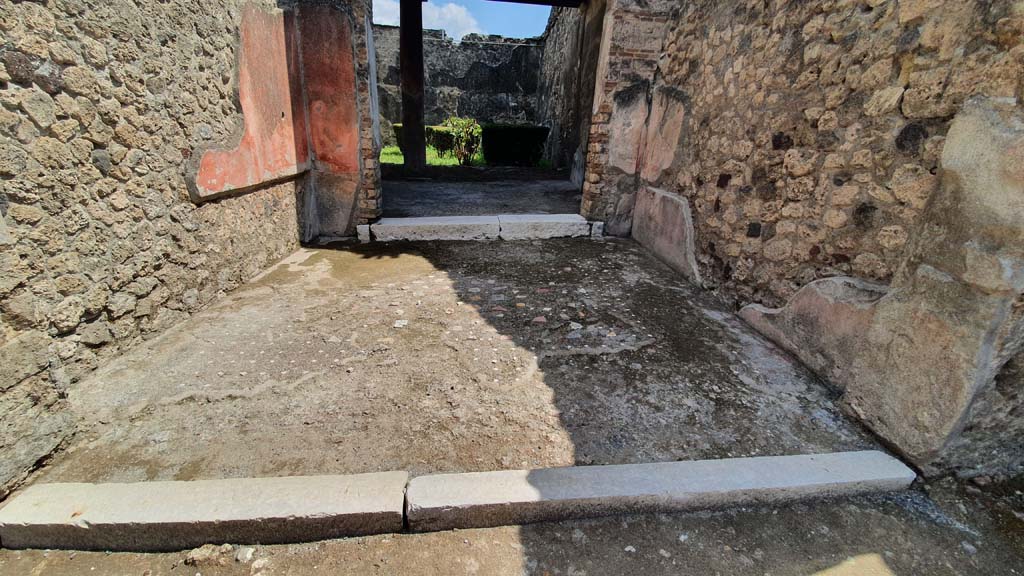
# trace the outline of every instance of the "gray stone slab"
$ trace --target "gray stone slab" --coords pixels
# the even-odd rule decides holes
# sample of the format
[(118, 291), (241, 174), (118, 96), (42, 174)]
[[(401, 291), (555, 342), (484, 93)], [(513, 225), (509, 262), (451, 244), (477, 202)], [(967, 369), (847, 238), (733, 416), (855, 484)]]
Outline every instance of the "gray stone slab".
[(690, 461), (629, 465), (595, 466), (432, 475), (414, 478), (409, 484), (406, 496), (406, 514), (408, 525), (414, 532), (458, 528), (485, 527), (619, 514), (701, 509), (760, 503), (772, 503), (810, 497), (845, 495), (904, 489), (915, 479), (915, 473), (896, 459), (876, 450), (827, 454)]
[(638, 190), (634, 208), (631, 235), (641, 244), (661, 260), (696, 284), (701, 284), (701, 277), (696, 263), (693, 221), (688, 200), (678, 195), (654, 188), (646, 186)]
[(498, 216), (440, 216), (434, 217), (399, 218), (384, 218), (370, 226), (375, 239), (379, 241), (412, 240), (481, 240), (498, 238), (500, 228)]
[(370, 225), (363, 224), (363, 225), (356, 225), (357, 235), (358, 239), (360, 243), (369, 243), (371, 240)]
[(564, 237), (581, 237), (590, 235), (590, 225), (585, 218), (577, 214), (510, 214), (512, 215), (498, 215), (500, 226), (500, 237), (505, 240), (542, 239)]
[(285, 543), (401, 531), (403, 526), (403, 498), (408, 476), (407, 472), (388, 472), (355, 475), (225, 479), (181, 482), (147, 482), (123, 484), (41, 484), (28, 487), (0, 510), (0, 544), (7, 548), (46, 548), (96, 550), (159, 551), (185, 549), (208, 543)]

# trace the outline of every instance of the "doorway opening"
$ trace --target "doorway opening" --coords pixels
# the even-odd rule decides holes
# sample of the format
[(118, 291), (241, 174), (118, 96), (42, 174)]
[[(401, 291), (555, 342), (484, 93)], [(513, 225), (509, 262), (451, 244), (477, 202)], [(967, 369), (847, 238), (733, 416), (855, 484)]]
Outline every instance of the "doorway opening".
[[(468, 33), (457, 38), (443, 29), (422, 29), (418, 41), (415, 32), (404, 35), (402, 25), (373, 24), (377, 103), (382, 141), (380, 160), (382, 183), (381, 213), (384, 219), (447, 216), (473, 216), (511, 214), (579, 214), (605, 1), (539, 0), (529, 9), (549, 10), (546, 25), (539, 36), (517, 37)], [(402, 0), (402, 24), (416, 21), (416, 8), (422, 16), (427, 4)], [(498, 9), (511, 12), (524, 6), (501, 5)]]

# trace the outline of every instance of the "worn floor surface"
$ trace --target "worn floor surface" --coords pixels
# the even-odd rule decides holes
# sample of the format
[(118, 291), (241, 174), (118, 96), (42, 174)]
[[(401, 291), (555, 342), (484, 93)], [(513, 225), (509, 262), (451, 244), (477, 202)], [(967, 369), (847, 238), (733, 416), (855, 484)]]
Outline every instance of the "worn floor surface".
[(579, 212), (581, 195), (579, 187), (566, 180), (441, 181), (384, 180), (383, 185), (383, 217), (405, 217), (539, 213), (556, 214), (575, 214)]
[(407, 470), (422, 473), (825, 452), (877, 447), (835, 409), (831, 393), (804, 369), (630, 241), (577, 239), (534, 242), (445, 243), (300, 250), (256, 281), (239, 289), (175, 329), (119, 358), (68, 392), (83, 431), (39, 475), (45, 481), (129, 481)]
[[(533, 242), (443, 243), (302, 250), (179, 327), (127, 354), (69, 391), (83, 431), (36, 475), (33, 481), (123, 481), (359, 472), (398, 469), (421, 473), (816, 452), (877, 447), (834, 409), (830, 392), (799, 366), (628, 240), (580, 240)], [(559, 574), (884, 575), (1023, 574), (1019, 489), (990, 501), (950, 484), (929, 497), (919, 490), (894, 496), (693, 514), (655, 515), (413, 535), (387, 535), (295, 545), (258, 546), (251, 561), (234, 561), (234, 550), (187, 566), (184, 554), (111, 554), (56, 551), (0, 551), (0, 574), (295, 574)]]

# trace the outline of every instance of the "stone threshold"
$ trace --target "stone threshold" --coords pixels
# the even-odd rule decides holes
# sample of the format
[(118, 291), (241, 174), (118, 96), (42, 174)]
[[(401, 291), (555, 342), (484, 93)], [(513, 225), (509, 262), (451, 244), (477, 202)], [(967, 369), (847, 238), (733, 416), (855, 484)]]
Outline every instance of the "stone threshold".
[(511, 215), (418, 217), (410, 218), (384, 218), (373, 224), (357, 226), (357, 230), (360, 241), (435, 240), (524, 240), (569, 237), (603, 236), (603, 223), (597, 222), (591, 223), (578, 214), (509, 214)]
[(814, 497), (846, 496), (907, 489), (916, 477), (915, 472), (893, 457), (875, 450), (826, 454), (741, 458), (626, 465), (589, 466), (420, 476), (412, 479), (406, 492), (406, 521), (413, 532), (523, 524), (536, 522), (626, 514), (704, 510), (754, 504), (773, 504)]
[(907, 489), (917, 475), (896, 459), (877, 450), (828, 454), (763, 457), (625, 465), (593, 466), (428, 475), (409, 480), (406, 471), (351, 475), (259, 478), (114, 484), (35, 484), (10, 499), (0, 511), (0, 546), (13, 549), (32, 548), (126, 551), (166, 551), (186, 549), (208, 543), (265, 544), (301, 542), (409, 530), (416, 532), (509, 525), (633, 513), (688, 511), (754, 504), (774, 504), (809, 498), (846, 496)]

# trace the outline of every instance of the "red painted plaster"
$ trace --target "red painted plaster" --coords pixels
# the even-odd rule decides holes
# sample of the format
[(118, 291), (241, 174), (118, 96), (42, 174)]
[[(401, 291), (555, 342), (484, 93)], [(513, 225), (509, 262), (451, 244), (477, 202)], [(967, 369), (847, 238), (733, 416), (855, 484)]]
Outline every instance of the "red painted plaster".
[(293, 12), (266, 12), (247, 5), (243, 10), (240, 38), (240, 50), (238, 75), (239, 97), (243, 115), (243, 133), (238, 145), (233, 150), (208, 150), (201, 157), (195, 183), (199, 198), (248, 187), (296, 174), (308, 168), (309, 158), (302, 93), (302, 86)]
[(301, 6), (299, 23), (305, 83), (309, 109), (309, 127), (313, 151), (319, 168), (339, 174), (359, 173), (359, 133), (356, 100), (356, 89), (352, 33), (348, 20), (340, 17), (338, 12), (326, 6)]

